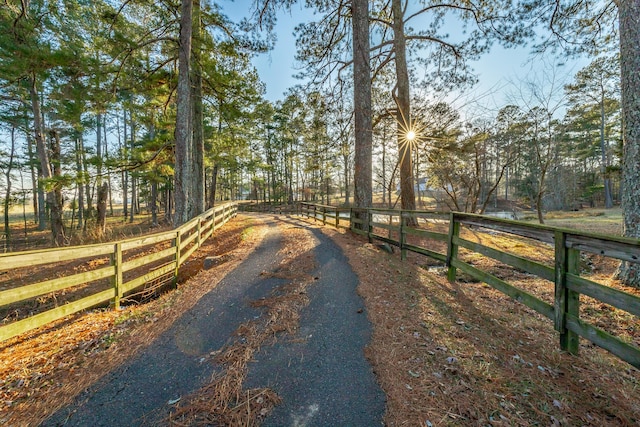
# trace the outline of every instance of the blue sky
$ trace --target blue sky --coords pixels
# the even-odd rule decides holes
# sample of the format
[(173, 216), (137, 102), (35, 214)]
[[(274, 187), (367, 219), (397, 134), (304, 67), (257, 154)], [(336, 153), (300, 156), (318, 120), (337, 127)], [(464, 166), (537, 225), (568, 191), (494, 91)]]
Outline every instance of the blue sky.
[[(517, 90), (513, 85), (518, 85), (520, 80), (532, 75), (534, 69), (542, 67), (542, 58), (530, 59), (529, 48), (507, 49), (495, 45), (490, 52), (472, 64), (479, 78), (479, 84), (469, 93), (463, 95), (464, 101), (458, 102), (466, 103), (470, 99), (479, 98), (472, 104), (480, 105), (489, 110), (496, 110), (513, 101)], [(278, 39), (274, 50), (269, 53), (258, 56), (253, 62), (267, 88), (266, 98), (272, 102), (283, 98), (283, 93), (289, 88), (301, 82), (292, 76), (297, 72), (295, 68), (295, 40), (293, 36), (294, 29), (297, 24), (313, 18), (312, 12), (305, 10), (298, 4), (289, 11), (280, 13), (275, 30)], [(234, 21), (248, 15), (253, 4), (253, 0), (228, 1), (222, 3), (223, 10)], [(560, 72), (570, 76), (587, 63), (583, 60), (576, 63), (567, 64)]]
[[(292, 8), (291, 12), (280, 12), (275, 30), (277, 34), (277, 40), (275, 48), (269, 53), (260, 55), (252, 61), (261, 78), (266, 83), (267, 89), (266, 98), (271, 101), (276, 101), (283, 98), (283, 94), (289, 88), (301, 82), (292, 76), (297, 72), (294, 70), (295, 40), (293, 32), (296, 25), (313, 17), (312, 13), (296, 5)], [(253, 4), (253, 0), (240, 0), (232, 1), (226, 0), (220, 4), (228, 17), (235, 21), (248, 15)]]

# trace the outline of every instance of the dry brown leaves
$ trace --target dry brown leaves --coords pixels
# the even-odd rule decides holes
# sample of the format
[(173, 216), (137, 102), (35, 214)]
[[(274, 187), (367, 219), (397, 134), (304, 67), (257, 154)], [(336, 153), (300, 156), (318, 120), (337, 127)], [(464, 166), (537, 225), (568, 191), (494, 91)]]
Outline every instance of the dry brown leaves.
[[(209, 291), (251, 251), (262, 238), (263, 230), (252, 218), (239, 216), (225, 225), (195, 253), (185, 268), (181, 268), (179, 282), (189, 279), (188, 286), (182, 286), (146, 304), (128, 306), (119, 311), (109, 310), (95, 310), (72, 317), (0, 344), (0, 423), (15, 426), (37, 425), (48, 416), (72, 400), (77, 394), (148, 345), (164, 331), (185, 311), (197, 303), (200, 298)], [(208, 271), (200, 271), (204, 258), (211, 255), (218, 255), (226, 252), (235, 255), (231, 261)], [(253, 227), (254, 233), (242, 232)]]
[(360, 279), (359, 291), (365, 299), (369, 316), (375, 330), (367, 353), (388, 400), (385, 422), (389, 426), (412, 425), (552, 426), (557, 425), (637, 425), (640, 421), (640, 373), (603, 350), (582, 341), (579, 358), (559, 351), (558, 338), (551, 321), (482, 283), (447, 282), (444, 269), (426, 268), (429, 259), (413, 254), (405, 262), (352, 235), (324, 228), (342, 248)]
[[(412, 254), (406, 263), (359, 238), (327, 227), (323, 229), (342, 247), (361, 282), (359, 287), (375, 330), (367, 353), (388, 399), (385, 423), (390, 426), (409, 425), (514, 425), (518, 426), (543, 425), (637, 425), (640, 421), (640, 373), (608, 353), (583, 341), (578, 358), (559, 351), (558, 337), (550, 321), (482, 283), (460, 280), (451, 285), (433, 260)], [(144, 347), (193, 304), (236, 263), (239, 259), (195, 275), (189, 284), (148, 304), (130, 307), (120, 312), (104, 310), (91, 312), (0, 345), (0, 425), (35, 425), (70, 400), (80, 391)], [(259, 323), (243, 325), (237, 332), (238, 341), (217, 356), (226, 369), (207, 386), (183, 401), (179, 411), (173, 414), (171, 421), (179, 425), (241, 423), (252, 426), (278, 401), (269, 389), (243, 390), (242, 383), (246, 374), (246, 363), (260, 346), (274, 342), (278, 333), (295, 331), (299, 309), (307, 303), (304, 291), (297, 287), (308, 281), (313, 260), (309, 235), (290, 225), (284, 251), (285, 259), (278, 271), (265, 273), (292, 280), (277, 295), (254, 303), (265, 308), (265, 316)], [(582, 310), (621, 333), (627, 330), (629, 339), (638, 339), (638, 318), (624, 318), (587, 300)], [(520, 287), (546, 300), (553, 294), (549, 287), (528, 276), (470, 257), (477, 267), (505, 275)], [(240, 232), (251, 224), (246, 218), (233, 221), (220, 231), (236, 230), (225, 238), (220, 233), (217, 247), (238, 245)], [(596, 278), (618, 287), (610, 278), (611, 267), (593, 257), (585, 257), (582, 264)], [(259, 233), (237, 246), (238, 254), (251, 250)], [(199, 270), (203, 257), (188, 266), (192, 275)], [(498, 241), (489, 244), (513, 246), (519, 243)], [(212, 412), (212, 401), (224, 409)], [(530, 256), (541, 256), (534, 247)], [(220, 255), (210, 250), (205, 255)]]
[(294, 226), (289, 226), (284, 229), (284, 240), (281, 254), (285, 257), (274, 272), (263, 272), (264, 276), (278, 277), (290, 281), (284, 285), (276, 289), (274, 295), (254, 302), (253, 305), (265, 309), (261, 318), (243, 324), (235, 331), (236, 341), (222, 350), (214, 360), (225, 368), (220, 372), (215, 374), (208, 384), (183, 400), (167, 420), (170, 424), (182, 426), (207, 425), (234, 426), (256, 426), (268, 415), (273, 407), (279, 403), (280, 399), (274, 391), (266, 388), (244, 389), (243, 384), (247, 374), (247, 364), (252, 360), (254, 355), (264, 345), (274, 344), (281, 333), (294, 333), (299, 323), (300, 310), (309, 303), (304, 289), (314, 280), (308, 273), (314, 269), (313, 247), (316, 243), (308, 231)]

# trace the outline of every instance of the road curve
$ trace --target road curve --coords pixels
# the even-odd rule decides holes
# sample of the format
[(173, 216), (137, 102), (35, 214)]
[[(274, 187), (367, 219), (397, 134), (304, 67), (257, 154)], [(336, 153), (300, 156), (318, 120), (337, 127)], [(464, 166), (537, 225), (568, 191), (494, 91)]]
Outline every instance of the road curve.
[(250, 365), (244, 387), (270, 387), (282, 398), (282, 403), (274, 408), (264, 421), (264, 426), (381, 426), (385, 405), (385, 398), (362, 351), (370, 339), (371, 329), (363, 303), (356, 291), (358, 281), (339, 248), (326, 236), (310, 224), (290, 218), (262, 217), (268, 228), (264, 238), (253, 252), (190, 310), (186, 312), (154, 342), (134, 358), (107, 375), (76, 398), (72, 404), (60, 410), (41, 425), (48, 426), (123, 426), (162, 425), (175, 401), (203, 387), (220, 368), (210, 357), (232, 340), (233, 333), (241, 324), (261, 316), (261, 309), (250, 306), (251, 302), (268, 296), (287, 281), (264, 273), (274, 272), (282, 259), (282, 225), (293, 223), (311, 233), (316, 244), (314, 251), (316, 269), (312, 273), (317, 279), (306, 290), (310, 303), (300, 312), (300, 323), (295, 336), (277, 340), (275, 345), (262, 347)]

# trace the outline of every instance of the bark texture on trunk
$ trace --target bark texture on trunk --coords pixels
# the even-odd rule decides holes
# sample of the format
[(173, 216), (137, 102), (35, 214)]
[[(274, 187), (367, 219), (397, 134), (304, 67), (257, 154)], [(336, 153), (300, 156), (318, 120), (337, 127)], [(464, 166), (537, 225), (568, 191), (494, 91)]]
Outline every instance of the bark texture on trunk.
[(102, 185), (102, 164), (103, 160), (102, 155), (102, 114), (98, 113), (96, 116), (96, 169), (97, 173), (96, 180), (96, 184), (98, 188)]
[(100, 236), (104, 235), (106, 228), (106, 224), (107, 204), (109, 193), (109, 187), (107, 182), (103, 182), (99, 187), (97, 193), (97, 214), (96, 233)]
[[(640, 238), (640, 0), (620, 0), (618, 4), (620, 40), (621, 78), (622, 124), (623, 148), (622, 198), (623, 221), (624, 233), (626, 237)], [(633, 264), (629, 263), (621, 267), (620, 276), (627, 285), (640, 287), (640, 264)]]
[[(126, 169), (122, 169), (122, 182), (123, 204), (123, 220), (126, 221), (128, 216), (128, 178), (129, 174)], [(127, 128), (127, 112), (125, 108), (123, 111), (123, 142), (121, 145), (119, 140), (120, 147), (124, 152), (126, 157), (128, 157), (126, 146), (128, 141), (127, 137), (128, 133)]]
[(151, 217), (152, 227), (159, 227), (158, 216), (158, 184), (155, 179), (151, 184), (151, 196), (150, 203)]
[(40, 209), (39, 203), (38, 192), (38, 181), (37, 177), (36, 168), (34, 164), (33, 141), (30, 134), (27, 132), (26, 138), (27, 140), (27, 144), (29, 164), (30, 173), (32, 184), (32, 189), (33, 195), (32, 199), (34, 216), (34, 220), (40, 227), (39, 221), (40, 219), (38, 214)]
[(401, 205), (403, 210), (416, 210), (413, 171), (411, 142), (406, 138), (406, 134), (411, 125), (409, 79), (406, 55), (406, 41), (404, 31), (404, 17), (401, 0), (392, 0), (392, 5), (394, 40), (395, 64), (397, 83), (397, 92), (396, 99), (397, 109), (396, 118), (398, 147), (400, 159), (400, 175)]
[(215, 206), (217, 185), (218, 171), (219, 169), (217, 164), (215, 164), (213, 168), (211, 180), (210, 201), (210, 207), (214, 207)]
[(200, 0), (193, 0), (193, 27), (191, 57), (191, 74), (193, 113), (192, 125), (193, 127), (193, 138), (192, 143), (193, 147), (192, 178), (191, 183), (192, 215), (195, 216), (204, 212), (205, 208), (205, 199), (204, 150), (203, 117), (202, 84), (201, 48), (202, 42), (201, 37), (201, 9)]
[(175, 173), (174, 198), (175, 214), (173, 220), (175, 226), (181, 225), (190, 219), (190, 189), (192, 177), (191, 163), (192, 159), (192, 103), (190, 82), (191, 43), (192, 33), (192, 0), (183, 0), (180, 32), (179, 61), (179, 70), (177, 90), (177, 107), (175, 137)]
[(613, 202), (612, 197), (610, 180), (607, 176), (607, 169), (608, 165), (607, 156), (607, 150), (605, 138), (605, 125), (606, 121), (605, 108), (605, 102), (604, 89), (601, 84), (600, 114), (600, 138), (601, 160), (601, 173), (603, 177), (605, 204), (605, 208), (609, 209), (613, 207)]
[[(52, 182), (54, 175), (48, 149), (46, 145), (40, 105), (40, 98), (37, 89), (36, 79), (33, 75), (30, 79), (30, 93), (34, 118), (34, 126), (36, 145), (36, 150), (39, 161), (41, 173), (47, 189), (46, 194), (46, 200), (49, 208), (51, 229), (53, 242), (57, 245), (63, 245), (65, 240), (62, 216), (62, 200), (61, 191), (56, 183)], [(55, 138), (52, 138), (52, 153), (59, 153), (59, 141), (56, 140), (58, 133), (54, 133)]]
[(6, 187), (4, 203), (4, 217), (5, 239), (5, 253), (8, 249), (10, 252), (12, 246), (11, 237), (10, 219), (9, 215), (10, 211), (11, 194), (12, 188), (12, 181), (11, 177), (14, 161), (16, 141), (15, 130), (15, 126), (12, 126), (10, 132), (10, 149), (9, 158), (5, 169)]
[(76, 135), (75, 143), (76, 171), (77, 189), (78, 223), (76, 227), (78, 230), (82, 229), (85, 219), (85, 199), (84, 178), (82, 161), (83, 161), (81, 142), (79, 135)]
[(52, 130), (50, 131), (51, 157), (51, 163), (53, 167), (53, 173), (51, 185), (51, 191), (47, 192), (47, 200), (50, 207), (51, 226), (54, 242), (57, 246), (61, 246), (65, 244), (65, 235), (63, 219), (63, 203), (62, 186), (59, 179), (62, 175), (61, 164), (61, 149), (59, 132)]
[(354, 196), (355, 206), (361, 208), (369, 208), (372, 204), (372, 121), (371, 78), (369, 44), (368, 0), (352, 0), (353, 46), (354, 80), (354, 112), (355, 134), (355, 155), (354, 180), (355, 192)]

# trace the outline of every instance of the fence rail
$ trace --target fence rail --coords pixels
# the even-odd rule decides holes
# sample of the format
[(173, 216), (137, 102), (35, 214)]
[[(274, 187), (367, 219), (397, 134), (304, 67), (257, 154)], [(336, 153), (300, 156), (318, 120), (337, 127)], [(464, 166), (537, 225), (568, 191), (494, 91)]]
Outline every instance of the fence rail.
[[(58, 248), (25, 252), (0, 254), (0, 272), (13, 269), (38, 267), (43, 268), (63, 262), (74, 262), (81, 261), (94, 268), (78, 273), (70, 272), (61, 277), (0, 291), (0, 308), (80, 286), (98, 283), (103, 285), (99, 291), (45, 311), (0, 326), (0, 342), (83, 310), (107, 303), (118, 309), (122, 298), (133, 291), (151, 283), (176, 281), (181, 264), (211, 236), (215, 230), (223, 225), (237, 213), (237, 203), (229, 203), (211, 209), (174, 230), (115, 242), (64, 248)], [(157, 245), (162, 247), (158, 250), (150, 250)]]
[(299, 214), (299, 203), (288, 204), (284, 204), (275, 202), (264, 202), (248, 201), (246, 202), (241, 202), (239, 205), (239, 209), (243, 211), (254, 212), (258, 212), (280, 214)]
[[(448, 280), (455, 281), (458, 270), (488, 285), (518, 301), (553, 321), (555, 330), (559, 332), (561, 349), (577, 355), (581, 337), (607, 350), (635, 367), (640, 369), (640, 347), (611, 334), (580, 317), (580, 296), (584, 295), (636, 316), (640, 316), (640, 298), (632, 293), (621, 291), (594, 281), (580, 275), (579, 261), (583, 252), (589, 253), (626, 262), (640, 263), (640, 240), (581, 232), (573, 230), (458, 212), (448, 213), (383, 209), (350, 209), (302, 203), (300, 213), (304, 216), (335, 226), (348, 225), (353, 232), (367, 236), (370, 241), (378, 240), (399, 248), (403, 260), (409, 251), (424, 255), (445, 263)], [(459, 255), (460, 248), (471, 254), (481, 255), (553, 283), (553, 305), (486, 271), (480, 269), (463, 260)], [(461, 235), (463, 228), (471, 235), (479, 230), (490, 233), (502, 233), (547, 244), (553, 253), (553, 262), (549, 265), (519, 255), (495, 248)], [(411, 236), (426, 239), (427, 244), (410, 243)], [(338, 213), (347, 211), (350, 217), (343, 221)], [(442, 245), (438, 251), (437, 244)]]
[(299, 210), (300, 215), (317, 220), (322, 221), (323, 225), (329, 224), (339, 228), (349, 228), (351, 223), (351, 209), (311, 203), (301, 202)]

